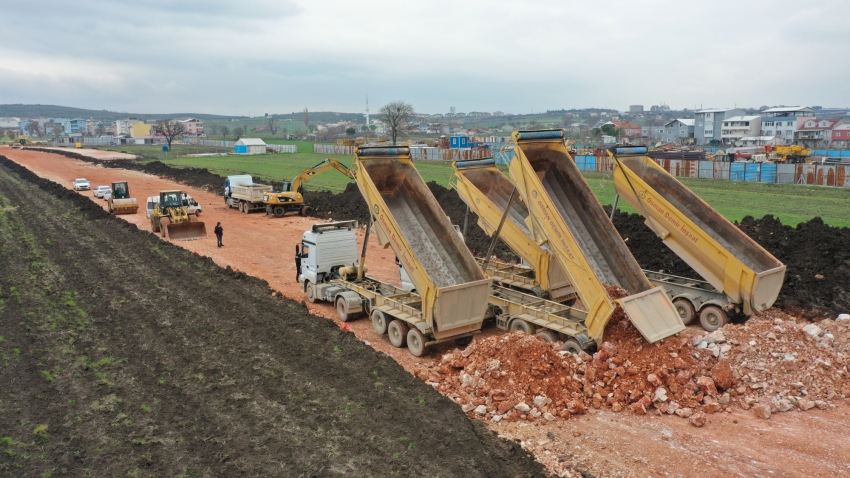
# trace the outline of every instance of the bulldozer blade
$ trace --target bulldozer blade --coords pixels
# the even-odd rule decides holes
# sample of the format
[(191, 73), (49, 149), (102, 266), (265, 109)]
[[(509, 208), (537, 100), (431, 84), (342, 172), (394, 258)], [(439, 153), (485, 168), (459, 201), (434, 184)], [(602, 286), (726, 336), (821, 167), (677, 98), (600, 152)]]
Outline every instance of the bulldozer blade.
[(166, 232), (165, 237), (170, 240), (174, 241), (187, 240), (193, 240), (207, 238), (207, 233), (205, 223), (201, 222), (185, 222), (180, 224), (168, 224), (166, 227)]

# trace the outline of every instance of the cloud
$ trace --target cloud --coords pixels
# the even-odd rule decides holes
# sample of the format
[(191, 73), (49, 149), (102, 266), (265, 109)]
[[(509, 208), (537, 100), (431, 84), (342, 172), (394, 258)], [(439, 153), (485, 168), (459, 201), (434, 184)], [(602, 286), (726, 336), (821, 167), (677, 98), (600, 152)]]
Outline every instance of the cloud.
[(41, 2), (38, 16), (25, 9), (12, 9), (0, 16), (0, 90), (8, 102), (56, 103), (147, 112), (188, 111), (233, 114), (298, 111), (307, 106), (313, 109), (361, 111), (367, 93), (375, 110), (383, 102), (404, 98), (423, 112), (446, 112), (450, 105), (462, 110), (527, 112), (550, 108), (600, 106), (624, 109), (630, 104), (656, 104), (663, 101), (676, 107), (778, 104), (844, 104), (848, 100), (834, 82), (850, 72), (839, 53), (849, 46), (845, 34), (850, 3), (832, 0), (809, 6), (788, 0), (742, 2), (723, 0), (708, 2), (675, 2), (663, 0), (594, 2), (531, 0), (397, 2), (382, 0), (363, 2), (328, 0), (174, 2), (157, 0), (136, 3), (86, 0)]

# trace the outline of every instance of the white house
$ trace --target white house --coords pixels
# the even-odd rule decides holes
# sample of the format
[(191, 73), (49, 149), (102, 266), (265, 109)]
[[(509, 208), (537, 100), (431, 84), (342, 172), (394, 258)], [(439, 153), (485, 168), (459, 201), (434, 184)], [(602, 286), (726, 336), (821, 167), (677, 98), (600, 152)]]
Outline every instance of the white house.
[(761, 116), (735, 116), (723, 120), (721, 130), (721, 139), (724, 144), (735, 144), (743, 138), (748, 137), (749, 138), (759, 136), (761, 131)]
[(771, 136), (775, 137), (775, 143), (780, 144), (792, 144), (801, 121), (815, 117), (815, 113), (814, 109), (807, 107), (778, 107), (768, 109), (763, 111), (761, 131), (761, 136)]
[(684, 143), (688, 142), (688, 139), (694, 138), (695, 124), (695, 120), (680, 118), (681, 119), (676, 119), (664, 125), (661, 134), (662, 141), (666, 143)]
[(266, 143), (262, 139), (256, 138), (242, 138), (236, 142), (234, 150), (236, 154), (262, 154), (266, 153)]

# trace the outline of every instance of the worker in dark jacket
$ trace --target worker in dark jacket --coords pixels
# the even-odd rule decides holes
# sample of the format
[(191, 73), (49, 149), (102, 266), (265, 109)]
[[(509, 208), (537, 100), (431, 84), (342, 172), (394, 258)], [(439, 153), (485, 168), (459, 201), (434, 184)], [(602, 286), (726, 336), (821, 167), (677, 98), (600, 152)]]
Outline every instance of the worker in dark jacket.
[(214, 230), (214, 232), (217, 238), (218, 243), (218, 247), (222, 247), (223, 246), (222, 241), (223, 233), (223, 229), (220, 222), (218, 222)]

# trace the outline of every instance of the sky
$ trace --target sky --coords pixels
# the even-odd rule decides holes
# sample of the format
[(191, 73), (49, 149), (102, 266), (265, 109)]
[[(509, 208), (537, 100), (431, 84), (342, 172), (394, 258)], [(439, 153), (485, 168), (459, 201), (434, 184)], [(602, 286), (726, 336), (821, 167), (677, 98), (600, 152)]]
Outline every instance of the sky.
[(625, 110), (632, 104), (652, 105), (666, 103), (674, 109), (708, 107), (758, 107), (764, 105), (849, 106), (850, 1), (748, 0), (675, 1), (657, 0), (619, 1), (527, 0), (523, 1), (407, 0), (203, 0), (198, 2), (93, 0), (41, 0), (34, 4), (4, 9), (0, 21), (0, 103), (49, 104), (136, 113), (199, 113), (254, 116), (303, 110), (363, 112), (367, 95), (372, 113), (391, 100), (405, 100), (421, 113), (492, 111), (525, 114), (549, 109), (598, 107)]

